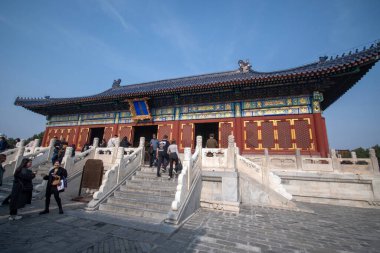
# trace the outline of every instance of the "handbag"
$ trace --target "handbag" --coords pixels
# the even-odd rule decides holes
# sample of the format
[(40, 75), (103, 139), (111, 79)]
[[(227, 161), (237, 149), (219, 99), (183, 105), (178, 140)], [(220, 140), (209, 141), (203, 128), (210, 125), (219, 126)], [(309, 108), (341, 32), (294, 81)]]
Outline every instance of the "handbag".
[(175, 167), (176, 172), (178, 172), (182, 170), (182, 165), (181, 160), (178, 159), (178, 162)]
[(64, 184), (64, 180), (62, 180), (64, 179), (60, 180), (60, 184), (57, 185), (57, 189), (59, 192), (63, 192), (65, 188)]
[(60, 179), (60, 183), (61, 184), (57, 185), (57, 190), (60, 192), (64, 192), (64, 191), (67, 187), (67, 179), (66, 177), (62, 177), (61, 181)]

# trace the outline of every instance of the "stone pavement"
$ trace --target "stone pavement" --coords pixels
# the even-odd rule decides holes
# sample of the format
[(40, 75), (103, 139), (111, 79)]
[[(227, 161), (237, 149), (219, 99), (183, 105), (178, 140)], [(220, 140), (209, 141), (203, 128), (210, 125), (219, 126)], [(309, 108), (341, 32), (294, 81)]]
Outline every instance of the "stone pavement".
[(314, 212), (303, 212), (261, 207), (243, 207), (239, 214), (201, 209), (195, 214), (181, 227), (173, 227), (161, 224), (151, 224), (146, 220), (139, 221), (87, 212), (83, 211), (83, 204), (64, 199), (64, 214), (59, 216), (54, 199), (52, 197), (50, 214), (41, 216), (37, 213), (43, 209), (43, 201), (37, 200), (32, 203), (32, 207), (21, 209), (19, 213), (25, 217), (19, 221), (8, 221), (8, 207), (0, 207), (0, 252), (47, 252), (81, 252), (85, 253), (96, 252), (380, 252), (380, 209), (365, 209), (313, 204), (303, 204)]

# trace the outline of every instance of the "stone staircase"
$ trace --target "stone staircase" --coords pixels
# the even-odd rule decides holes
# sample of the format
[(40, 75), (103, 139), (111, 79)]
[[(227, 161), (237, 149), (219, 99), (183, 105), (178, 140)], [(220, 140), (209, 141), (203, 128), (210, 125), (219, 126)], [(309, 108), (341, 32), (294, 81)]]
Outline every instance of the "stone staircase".
[(161, 223), (166, 218), (167, 214), (171, 207), (171, 204), (174, 199), (176, 190), (177, 182), (176, 178), (168, 180), (168, 172), (162, 173), (162, 177), (158, 178), (156, 176), (156, 167), (152, 167), (152, 168), (144, 166), (130, 179), (116, 191), (114, 192), (113, 196), (109, 197), (106, 202), (101, 204), (98, 209), (102, 212), (131, 217), (138, 217), (149, 218)]

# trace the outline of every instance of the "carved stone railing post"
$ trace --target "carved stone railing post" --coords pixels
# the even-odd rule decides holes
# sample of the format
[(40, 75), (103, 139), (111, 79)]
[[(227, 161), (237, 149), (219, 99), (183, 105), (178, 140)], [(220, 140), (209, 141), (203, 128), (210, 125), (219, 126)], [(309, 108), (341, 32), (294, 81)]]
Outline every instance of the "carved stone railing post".
[(264, 157), (263, 168), (263, 173), (262, 177), (263, 183), (265, 187), (269, 187), (269, 163), (270, 161), (269, 156), (269, 152), (267, 148), (265, 148), (264, 151), (265, 159)]
[(35, 139), (33, 143), (32, 150), (31, 154), (32, 153), (34, 153), (36, 148), (39, 147), (40, 144), (40, 140), (39, 139)]
[(22, 160), (24, 156), (25, 148), (25, 146), (21, 147), (18, 150), (17, 155), (15, 160), (15, 162), (16, 160), (14, 169), (13, 174), (14, 172), (19, 165), (20, 165)]
[(227, 158), (227, 169), (230, 170), (235, 171), (236, 166), (235, 165), (235, 142), (234, 137), (233, 135), (229, 135), (228, 137), (228, 141)]
[(124, 154), (124, 149), (123, 147), (119, 147), (118, 149), (117, 147), (117, 152), (116, 159), (115, 163), (118, 164), (117, 175), (116, 183), (118, 184), (120, 179), (120, 174), (121, 162), (123, 158)]
[(373, 173), (378, 175), (379, 173), (380, 175), (379, 167), (378, 158), (377, 158), (375, 150), (371, 148), (370, 150), (369, 148), (369, 153), (373, 168)]
[(117, 139), (116, 137), (114, 144), (116, 145), (111, 149), (113, 149), (112, 156), (112, 163), (116, 163), (115, 162), (117, 158), (118, 149), (120, 146), (120, 137), (118, 137)]
[(196, 139), (196, 149), (201, 149), (202, 147), (202, 136), (197, 136)]
[(337, 157), (335, 149), (331, 149), (330, 151), (332, 162), (334, 172), (335, 171), (340, 171), (340, 163)]
[(145, 162), (145, 137), (140, 137), (139, 146), (140, 147), (142, 148), (141, 155), (141, 166), (144, 166)]
[(188, 190), (189, 190), (191, 185), (190, 185), (192, 173), (193, 173), (191, 169), (191, 148), (187, 147), (184, 150), (184, 158), (182, 163), (184, 168), (187, 168), (188, 172)]
[(25, 147), (25, 141), (26, 140), (22, 139), (20, 141), (20, 146), (18, 147)]
[(302, 159), (301, 152), (299, 148), (297, 148), (296, 151), (296, 162), (297, 170), (302, 170)]
[(49, 150), (48, 153), (49, 151), (48, 160), (49, 161), (52, 159), (54, 150), (54, 145), (56, 141), (55, 137), (54, 139), (53, 137), (50, 141), (49, 146)]
[(69, 173), (73, 170), (74, 166), (74, 157), (72, 157), (72, 153), (73, 149), (72, 147), (66, 147), (65, 154), (62, 162), (64, 163), (64, 167), (67, 171)]
[(198, 155), (198, 160), (199, 158), (201, 163), (202, 161), (201, 162), (202, 156), (202, 136), (197, 136), (196, 141), (196, 150), (200, 150), (197, 152), (199, 152)]
[(355, 163), (356, 161), (357, 163), (357, 156), (356, 152), (352, 151), (351, 152), (351, 156)]
[(99, 138), (97, 137), (95, 137), (93, 141), (93, 148), (95, 148), (99, 147)]

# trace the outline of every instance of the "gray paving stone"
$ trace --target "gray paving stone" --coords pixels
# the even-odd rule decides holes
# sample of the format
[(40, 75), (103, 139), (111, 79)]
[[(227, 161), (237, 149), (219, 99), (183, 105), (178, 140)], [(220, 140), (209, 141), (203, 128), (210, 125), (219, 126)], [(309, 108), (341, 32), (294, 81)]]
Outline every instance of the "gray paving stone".
[[(310, 213), (258, 207), (243, 207), (239, 214), (201, 209), (188, 220), (183, 226), (178, 229), (161, 228), (159, 224), (152, 225), (144, 222), (132, 222), (128, 220), (121, 222), (117, 219), (100, 219), (96, 216), (87, 217), (85, 212), (78, 216), (75, 211), (65, 208), (65, 215), (54, 214), (55, 210), (45, 216), (38, 216), (38, 210), (30, 212), (21, 220), (11, 222), (7, 220), (8, 214), (8, 208), (0, 207), (0, 246), (1, 252), (120, 252), (292, 252), (380, 252), (380, 209), (367, 209), (311, 204), (304, 204), (315, 213)], [(51, 251), (51, 244), (55, 244), (55, 249)]]

